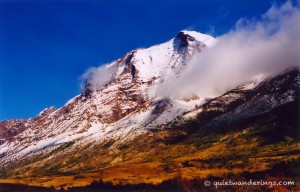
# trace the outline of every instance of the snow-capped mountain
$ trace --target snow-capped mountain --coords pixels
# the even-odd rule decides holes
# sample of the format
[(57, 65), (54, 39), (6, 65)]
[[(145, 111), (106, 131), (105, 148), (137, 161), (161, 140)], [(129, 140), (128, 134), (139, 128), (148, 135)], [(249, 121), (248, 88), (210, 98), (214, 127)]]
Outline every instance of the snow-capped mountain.
[[(266, 114), (279, 107), (295, 102), (299, 95), (299, 69), (281, 75), (256, 82), (250, 82), (242, 85), (215, 98), (199, 98), (195, 96), (183, 99), (160, 98), (152, 94), (153, 89), (170, 77), (180, 76), (189, 60), (195, 53), (199, 53), (207, 47), (212, 46), (216, 41), (213, 37), (193, 31), (181, 31), (176, 37), (164, 43), (143, 49), (137, 49), (128, 53), (121, 58), (97, 69), (89, 77), (81, 94), (73, 98), (60, 108), (49, 107), (38, 114), (35, 118), (26, 120), (6, 120), (0, 123), (0, 164), (3, 176), (8, 176), (24, 174), (33, 175), (38, 174), (46, 174), (55, 172), (79, 173), (99, 170), (126, 162), (146, 162), (146, 156), (153, 153), (154, 149), (186, 139), (191, 134), (198, 134), (203, 130), (214, 131), (223, 126), (234, 125), (237, 121), (247, 120)], [(104, 71), (109, 74), (105, 79), (98, 80), (96, 75)], [(126, 149), (134, 145), (134, 150), (125, 153), (122, 149)]]
[(111, 138), (120, 142), (125, 139), (129, 139), (144, 132), (149, 128), (171, 121), (176, 117), (189, 110), (193, 109), (195, 105), (200, 103), (200, 100), (182, 101), (158, 101), (150, 96), (150, 91), (153, 86), (171, 75), (179, 74), (184, 68), (189, 58), (196, 52), (201, 52), (202, 49), (213, 44), (215, 40), (213, 37), (192, 31), (181, 31), (176, 37), (164, 43), (160, 44), (144, 49), (139, 49), (129, 52), (123, 57), (104, 66), (105, 68), (109, 69), (112, 74), (106, 85), (98, 86), (93, 85), (92, 79), (88, 80), (82, 94), (75, 97), (69, 101), (62, 107), (58, 109), (51, 107), (44, 110), (33, 119), (25, 120), (15, 120), (3, 121), (1, 124), (1, 145), (0, 154), (5, 154), (5, 158), (0, 159), (3, 166), (14, 161), (19, 161), (38, 152), (48, 149), (67, 142), (78, 140), (77, 144), (92, 142), (99, 142)]

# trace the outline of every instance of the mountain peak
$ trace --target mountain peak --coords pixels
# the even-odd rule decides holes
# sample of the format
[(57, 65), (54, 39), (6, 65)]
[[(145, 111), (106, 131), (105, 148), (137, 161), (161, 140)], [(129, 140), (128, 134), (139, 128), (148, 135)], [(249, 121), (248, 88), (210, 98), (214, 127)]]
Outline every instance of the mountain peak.
[[(177, 36), (166, 42), (152, 46), (148, 48), (137, 49), (128, 53), (123, 57), (93, 71), (87, 81), (83, 94), (85, 98), (89, 97), (93, 89), (98, 89), (104, 85), (109, 83), (113, 79), (119, 79), (117, 80), (131, 83), (137, 80), (144, 82), (151, 82), (155, 79), (161, 79), (170, 75), (179, 74), (182, 69), (191, 56), (196, 52), (200, 52), (204, 47), (208, 47), (216, 41), (213, 37), (194, 31), (183, 30), (178, 33)], [(112, 75), (105, 75), (110, 74)]]
[(196, 40), (194, 37), (188, 34), (183, 32), (182, 30), (181, 32), (179, 32), (176, 36), (174, 40), (174, 42), (178, 43), (179, 47), (185, 47), (189, 45), (189, 42), (192, 42)]
[(216, 40), (215, 38), (209, 35), (194, 31), (187, 30), (183, 30), (179, 32), (175, 38), (179, 38), (183, 40), (191, 41), (195, 40), (199, 41), (203, 43), (207, 46), (213, 45), (213, 44)]

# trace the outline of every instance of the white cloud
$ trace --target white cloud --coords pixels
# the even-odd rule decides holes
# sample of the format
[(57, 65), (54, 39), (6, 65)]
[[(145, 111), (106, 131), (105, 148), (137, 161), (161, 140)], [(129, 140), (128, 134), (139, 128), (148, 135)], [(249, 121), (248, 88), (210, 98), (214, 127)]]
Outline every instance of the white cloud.
[(92, 67), (87, 70), (82, 76), (81, 78), (88, 81), (88, 84), (89, 88), (94, 89), (99, 89), (101, 88), (111, 81), (115, 72), (116, 68), (116, 65), (112, 64), (108, 65), (103, 65), (99, 67)]
[(300, 66), (300, 13), (299, 4), (293, 6), (289, 1), (279, 7), (274, 5), (263, 15), (259, 21), (240, 19), (237, 23), (235, 29), (217, 38), (217, 42), (212, 46), (195, 55), (190, 61), (184, 74), (179, 78), (166, 80), (161, 88), (157, 89), (157, 95), (171, 97), (184, 97), (192, 94), (196, 94), (200, 97), (212, 97), (223, 93), (228, 90), (232, 89), (243, 83), (248, 82), (258, 77), (274, 75), (282, 72), (287, 69)]

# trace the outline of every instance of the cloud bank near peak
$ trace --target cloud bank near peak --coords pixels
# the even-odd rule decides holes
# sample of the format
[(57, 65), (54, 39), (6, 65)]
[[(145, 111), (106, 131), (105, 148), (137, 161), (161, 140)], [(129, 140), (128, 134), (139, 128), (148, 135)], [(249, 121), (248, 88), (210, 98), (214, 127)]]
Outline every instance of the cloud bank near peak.
[(162, 84), (155, 88), (155, 96), (178, 98), (194, 95), (201, 97), (213, 97), (221, 94), (242, 84), (258, 78), (265, 77), (278, 74), (290, 68), (300, 67), (300, 9), (299, 2), (295, 5), (288, 1), (280, 6), (273, 5), (259, 20), (254, 20), (240, 19), (233, 30), (217, 38), (217, 42), (212, 46), (207, 48), (200, 53), (194, 55), (187, 65), (187, 68), (180, 78), (169, 78)]

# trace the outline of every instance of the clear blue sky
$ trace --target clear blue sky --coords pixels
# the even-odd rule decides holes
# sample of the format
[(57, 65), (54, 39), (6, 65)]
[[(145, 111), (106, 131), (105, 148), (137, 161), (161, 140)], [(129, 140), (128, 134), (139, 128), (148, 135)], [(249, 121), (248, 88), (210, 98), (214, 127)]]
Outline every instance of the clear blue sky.
[(264, 0), (177, 0), (121, 0), (117, 1), (105, 0), (95, 1), (91, 0), (61, 1), (56, 0), (32, 1), (5, 0), (0, 2), (0, 120), (15, 118), (27, 118), (36, 116), (43, 109), (50, 106), (60, 107), (71, 98), (80, 93), (79, 83), (81, 74), (88, 68), (92, 66), (97, 66), (116, 59), (122, 56), (129, 51), (141, 47), (146, 47), (163, 42), (173, 37), (182, 29), (191, 29), (205, 33), (211, 33), (215, 36), (221, 35), (231, 29), (239, 18), (243, 17), (252, 18), (258, 17), (262, 14), (275, 2), (282, 4), (281, 0), (272, 1)]

